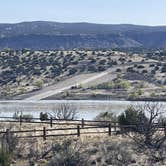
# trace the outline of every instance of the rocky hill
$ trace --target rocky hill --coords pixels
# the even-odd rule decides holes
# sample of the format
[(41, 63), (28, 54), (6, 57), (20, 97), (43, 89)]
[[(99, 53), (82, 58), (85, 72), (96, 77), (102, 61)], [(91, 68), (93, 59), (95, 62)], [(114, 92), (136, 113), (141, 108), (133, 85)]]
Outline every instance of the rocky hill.
[(9, 47), (15, 49), (20, 49), (27, 48), (43, 50), (46, 49), (62, 49), (85, 48), (97, 49), (104, 48), (126, 48), (135, 47), (156, 48), (160, 47), (161, 48), (166, 48), (166, 26), (160, 26), (154, 27), (148, 26), (144, 26), (125, 24), (114, 25), (110, 24), (102, 24), (80, 23), (65, 23), (51, 22), (37, 21), (35, 22), (25, 22), (14, 24), (0, 24), (0, 50)]

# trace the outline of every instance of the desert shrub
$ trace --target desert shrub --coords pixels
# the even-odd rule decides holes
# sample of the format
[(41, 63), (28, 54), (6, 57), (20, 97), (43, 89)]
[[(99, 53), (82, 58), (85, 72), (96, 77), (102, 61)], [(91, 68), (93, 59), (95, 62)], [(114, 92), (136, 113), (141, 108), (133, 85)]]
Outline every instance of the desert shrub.
[(22, 116), (22, 120), (28, 122), (34, 121), (33, 120), (33, 115), (29, 114), (23, 114)]
[(142, 70), (142, 73), (148, 73), (148, 71), (146, 70)]
[(149, 67), (154, 67), (156, 65), (154, 64), (149, 64)]
[(156, 71), (155, 70), (151, 70), (151, 74), (156, 74)]
[(112, 89), (114, 85), (113, 82), (108, 82), (100, 84), (93, 88), (98, 89)]
[(138, 120), (139, 124), (138, 122), (137, 128), (139, 132), (137, 133), (140, 135), (136, 135), (135, 139), (139, 145), (143, 145), (148, 148), (158, 150), (162, 147), (166, 140), (166, 136), (159, 131), (158, 132), (158, 128), (156, 128), (156, 123), (160, 123), (160, 119), (162, 115), (164, 119), (165, 118), (164, 114), (163, 114), (165, 110), (164, 106), (160, 103), (155, 102), (151, 103), (149, 102), (145, 102), (145, 103), (135, 106), (135, 108), (134, 108), (138, 113), (139, 116), (140, 114), (140, 118)]
[(160, 131), (158, 127), (156, 127), (156, 124), (162, 124), (166, 121), (163, 120), (166, 118), (164, 114), (165, 108), (161, 103), (155, 102), (145, 102), (145, 103), (134, 106), (134, 109), (137, 111), (140, 118), (138, 118), (138, 122), (137, 129), (138, 132), (134, 132), (132, 136), (130, 136), (135, 142), (137, 146), (136, 146), (138, 151), (140, 151), (144, 153), (148, 156), (150, 163), (149, 165), (158, 165), (158, 163), (160, 163), (159, 165), (165, 165), (166, 159), (166, 137), (164, 133)]
[(143, 93), (143, 90), (139, 89), (137, 89), (135, 90), (129, 94), (128, 98), (131, 100), (139, 98)]
[(15, 111), (13, 115), (13, 119), (19, 120), (20, 119), (20, 115), (22, 115), (22, 111)]
[(39, 88), (40, 89), (43, 87), (44, 83), (44, 81), (40, 79), (41, 80), (36, 80), (33, 85)]
[(99, 65), (98, 67), (98, 71), (102, 71), (106, 70), (106, 67), (104, 66)]
[(11, 165), (11, 161), (9, 153), (3, 148), (5, 147), (1, 147), (0, 150), (0, 166), (10, 166)]
[(117, 89), (128, 89), (130, 85), (130, 83), (126, 80), (120, 79), (116, 79), (114, 82), (114, 88)]
[(126, 80), (125, 80), (118, 78), (119, 79), (115, 79), (115, 80), (111, 82), (107, 82), (100, 84), (95, 87), (97, 89), (128, 89), (130, 87), (130, 83)]
[(141, 69), (146, 68), (142, 65), (137, 66), (138, 69)]
[(140, 96), (141, 94), (142, 96), (143, 92), (141, 89), (137, 89), (136, 93)]
[(69, 74), (67, 75), (72, 75), (76, 73), (77, 71), (78, 70), (74, 68), (70, 68), (72, 69), (69, 69)]
[(116, 115), (113, 114), (115, 113), (109, 112), (103, 112), (101, 113), (95, 117), (95, 120), (100, 121), (111, 121), (109, 122), (113, 121), (111, 122), (116, 122), (117, 118), (116, 119)]
[(151, 97), (155, 97), (156, 95), (155, 91), (154, 93), (153, 91), (150, 95)]
[(135, 91), (128, 94), (128, 99), (133, 100), (133, 99), (137, 99), (139, 97), (137, 93)]
[(138, 86), (138, 88), (145, 88), (146, 86), (146, 82), (145, 81), (141, 81)]
[(3, 134), (5, 135), (1, 135), (2, 137), (0, 139), (1, 142), (0, 143), (1, 144), (0, 151), (0, 166), (2, 165), (3, 166), (10, 165), (11, 158), (13, 158), (18, 154), (15, 154), (17, 147), (17, 146), (19, 142), (17, 135), (11, 132), (13, 128), (13, 124), (10, 124), (7, 126), (8, 130), (7, 128), (7, 133)]
[(89, 162), (89, 158), (88, 154), (83, 147), (83, 144), (80, 142), (79, 142), (76, 140), (67, 139), (67, 140), (62, 141), (62, 143), (59, 143), (59, 142), (53, 145), (52, 149), (53, 155), (52, 159), (50, 161), (47, 166), (81, 166), (85, 166), (89, 165), (88, 162)]
[(159, 70), (159, 66), (155, 66), (154, 70), (156, 71)]
[(106, 61), (107, 60), (103, 59), (99, 61), (99, 65), (105, 65)]
[(128, 67), (126, 71), (129, 72), (135, 72), (133, 68), (134, 67)]
[(161, 69), (161, 73), (166, 73), (166, 65), (164, 65)]
[(122, 166), (122, 165), (126, 166), (136, 162), (133, 156), (132, 155), (132, 150), (130, 149), (130, 145), (129, 143), (125, 141), (126, 142), (120, 142), (114, 141), (110, 140), (112, 141), (105, 141), (100, 143), (98, 149), (98, 153), (95, 155), (97, 156), (96, 158), (97, 162), (96, 160), (97, 165), (109, 165)]
[(23, 114), (23, 112), (21, 111), (15, 111), (15, 113), (13, 115), (13, 119), (20, 120), (20, 118), (24, 121), (31, 122), (29, 121), (33, 121), (33, 115), (29, 114)]
[(48, 114), (46, 113), (41, 112), (40, 115), (40, 119), (41, 121), (48, 120)]
[(122, 127), (123, 131), (138, 131), (137, 127), (140, 121), (140, 119), (141, 117), (145, 119), (146, 119), (145, 115), (140, 112), (136, 110), (135, 109), (134, 107), (130, 106), (127, 110), (118, 116), (118, 120), (119, 124), (123, 126), (127, 125), (131, 125), (131, 127), (123, 128)]
[(107, 121), (105, 122), (98, 122), (98, 125), (104, 126), (108, 125), (109, 122), (117, 122), (117, 118), (115, 114), (111, 112), (104, 112), (100, 113), (100, 114), (96, 116), (94, 120), (99, 121)]
[(121, 72), (123, 71), (119, 68), (115, 71), (117, 72)]

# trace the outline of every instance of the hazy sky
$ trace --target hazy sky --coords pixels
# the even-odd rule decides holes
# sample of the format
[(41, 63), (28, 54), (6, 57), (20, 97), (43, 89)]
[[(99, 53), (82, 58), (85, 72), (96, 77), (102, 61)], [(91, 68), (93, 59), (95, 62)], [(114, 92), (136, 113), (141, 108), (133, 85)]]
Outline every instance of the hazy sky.
[(126, 23), (134, 24), (151, 25), (166, 25), (166, 0), (0, 0), (0, 23), (8, 23), (27, 21), (35, 21), (39, 20), (48, 21), (71, 22), (82, 22), (105, 23), (113, 24)]

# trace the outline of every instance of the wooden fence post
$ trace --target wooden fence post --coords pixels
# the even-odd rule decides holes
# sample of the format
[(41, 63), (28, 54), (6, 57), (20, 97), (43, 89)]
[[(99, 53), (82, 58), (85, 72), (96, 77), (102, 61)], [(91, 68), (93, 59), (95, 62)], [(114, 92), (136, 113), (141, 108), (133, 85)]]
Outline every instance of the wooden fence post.
[(80, 126), (78, 124), (77, 129), (77, 136), (80, 137)]
[(50, 121), (50, 126), (52, 129), (53, 124), (53, 120), (51, 116)]
[(45, 142), (46, 138), (46, 127), (43, 127), (43, 139)]
[(21, 114), (19, 119), (20, 121), (20, 127), (22, 124), (22, 115)]
[(82, 119), (82, 123), (81, 124), (82, 128), (84, 128), (84, 124), (85, 124), (83, 117)]
[(116, 134), (116, 121), (114, 124), (114, 130)]
[(108, 133), (110, 137), (111, 135), (111, 123), (109, 123), (108, 128)]
[(166, 123), (164, 123), (164, 132), (166, 138)]
[(10, 140), (10, 136), (9, 133), (10, 135), (9, 131), (10, 133), (9, 129), (6, 129), (6, 142), (9, 143), (10, 142), (9, 138)]

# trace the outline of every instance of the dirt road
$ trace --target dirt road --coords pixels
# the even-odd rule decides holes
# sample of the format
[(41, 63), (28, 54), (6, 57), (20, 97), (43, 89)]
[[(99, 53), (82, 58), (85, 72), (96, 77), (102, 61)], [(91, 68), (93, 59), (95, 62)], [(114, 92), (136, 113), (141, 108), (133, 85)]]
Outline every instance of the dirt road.
[(24, 97), (24, 100), (41, 100), (60, 93), (68, 90), (74, 86), (82, 85), (84, 86), (88, 85), (89, 86), (97, 84), (108, 81), (108, 80), (112, 80), (112, 79), (116, 78), (117, 74), (115, 72), (118, 68), (122, 70), (122, 71), (127, 67), (130, 65), (139, 64), (149, 64), (152, 62), (143, 62), (145, 63), (139, 62), (130, 62), (132, 63), (122, 65), (118, 65), (115, 67), (109, 69), (105, 71), (99, 73), (83, 74), (78, 75), (60, 82), (54, 85), (43, 88), (43, 89), (36, 92), (32, 93), (28, 95), (30, 97)]
[(109, 70), (99, 73), (84, 74), (78, 75), (63, 81), (51, 86), (44, 88), (41, 90), (37, 92), (30, 97), (23, 99), (26, 100), (40, 100), (57, 94), (68, 90), (74, 86), (83, 85), (89, 84), (93, 82), (94, 84), (95, 80), (96, 80), (104, 78), (105, 76), (109, 74)]

